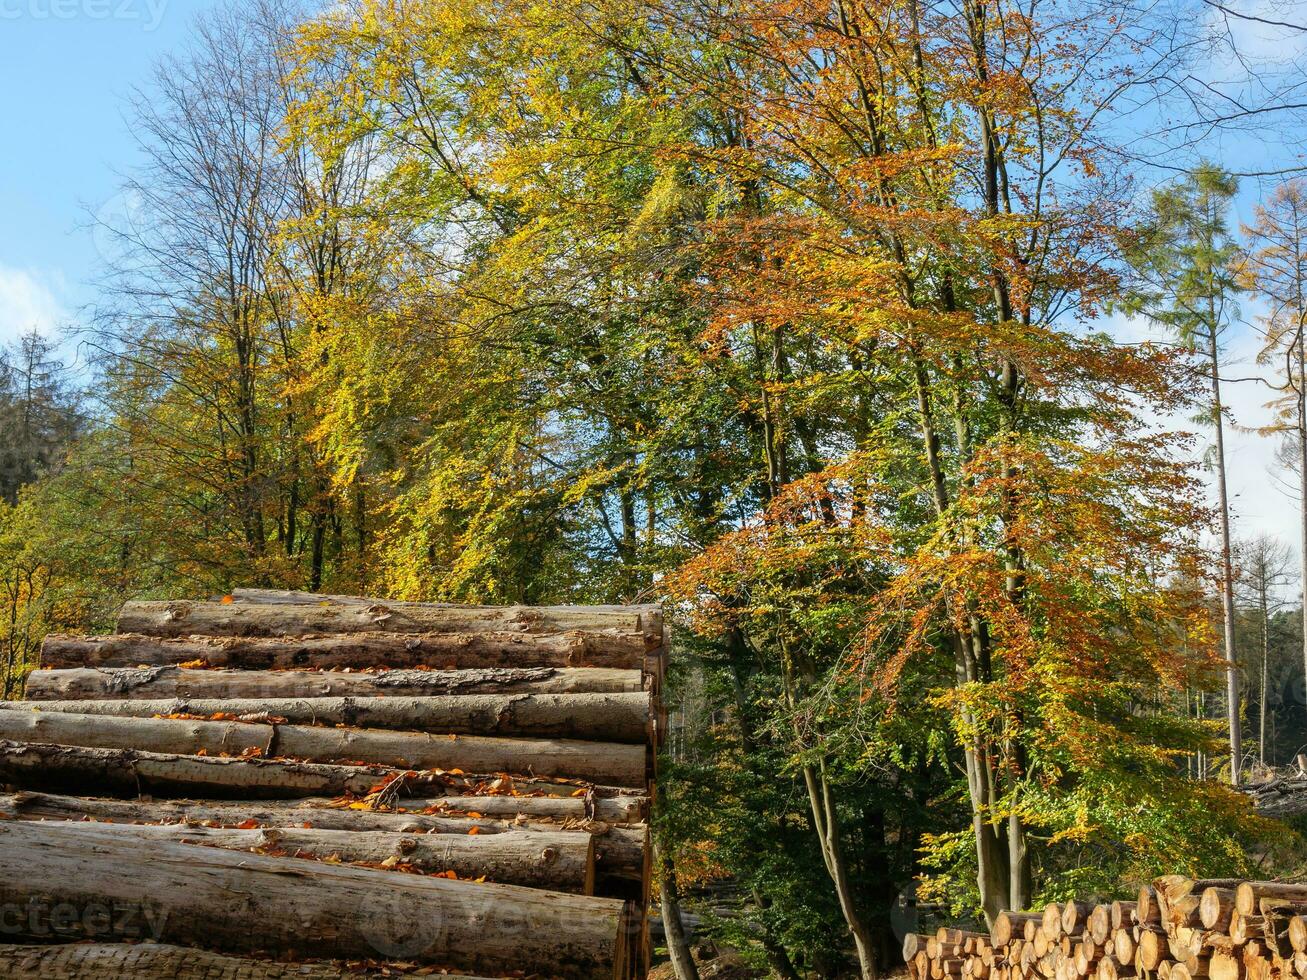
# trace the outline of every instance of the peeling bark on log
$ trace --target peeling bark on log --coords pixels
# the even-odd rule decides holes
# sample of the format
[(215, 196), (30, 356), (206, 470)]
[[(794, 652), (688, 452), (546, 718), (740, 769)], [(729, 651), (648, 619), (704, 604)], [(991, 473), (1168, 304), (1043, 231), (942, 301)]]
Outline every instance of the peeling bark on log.
[(392, 859), (428, 874), (452, 871), (462, 880), (484, 877), (487, 881), (582, 895), (594, 894), (595, 855), (594, 840), (589, 834), (522, 830), (472, 835), (465, 833), (402, 833), (374, 831), (367, 833), (304, 827), (241, 828), (175, 824), (95, 823), (63, 821), (54, 825), (90, 828), (137, 842), (148, 853), (147, 843), (158, 841), (194, 844), (245, 852), (278, 852), (273, 856), (325, 859), (335, 857), (346, 863), (380, 864)]
[(73, 699), (151, 699), (169, 697), (199, 698), (425, 696), (525, 693), (558, 694), (603, 693), (638, 693), (643, 689), (640, 671), (603, 668), (488, 668), (448, 671), (440, 670), (392, 670), (376, 673), (300, 670), (265, 671), (192, 669), (173, 666), (53, 669), (33, 671), (26, 680), (26, 698), (30, 701)]
[[(149, 752), (132, 749), (111, 749), (0, 740), (0, 782), (31, 789), (71, 789), (76, 792), (104, 790), (116, 793), (276, 799), (290, 799), (349, 794), (366, 795), (372, 787), (403, 775), (405, 770), (382, 766), (335, 765), (282, 759), (230, 758)], [(405, 783), (409, 792), (444, 792), (461, 777), (420, 772)], [(513, 781), (519, 792), (570, 793), (573, 786), (522, 779)], [(596, 787), (597, 796), (635, 795), (612, 787)]]
[(648, 694), (603, 694), (557, 695), (516, 694), (431, 697), (211, 698), (181, 698), (154, 700), (76, 700), (33, 702), (0, 702), (0, 710), (34, 711), (145, 718), (183, 714), (207, 717), (220, 713), (259, 720), (277, 717), (294, 724), (325, 725), (488, 736), (558, 737), (606, 742), (647, 743), (652, 713)]
[(251, 637), (278, 637), (330, 634), (378, 633), (493, 637), (570, 634), (595, 648), (636, 647), (642, 653), (662, 644), (661, 627), (656, 634), (644, 628), (640, 613), (626, 611), (621, 607), (543, 607), (483, 607), (452, 605), (335, 602), (329, 600), (318, 603), (277, 603), (259, 604), (179, 601), (140, 601), (124, 603), (115, 632), (170, 637), (197, 635)]
[(422, 733), (225, 722), (103, 716), (29, 710), (0, 710), (0, 740), (105, 748), (134, 748), (146, 751), (184, 755), (257, 752), (266, 757), (280, 757), (317, 762), (360, 762), (409, 769), (460, 769), (466, 772), (521, 772), (534, 775), (562, 776), (620, 785), (643, 786), (646, 780), (646, 748), (638, 745), (556, 739), (522, 739), (432, 735)]
[(31, 980), (350, 980), (361, 975), (345, 966), (326, 963), (288, 963), (232, 957), (201, 950), (156, 944), (72, 944), (49, 946), (0, 945), (0, 976), (27, 978)]
[[(263, 949), (282, 956), (384, 957), (447, 965), (489, 973), (523, 969), (578, 978), (613, 978), (627, 960), (628, 918), (622, 902), (500, 885), (478, 884), (166, 843), (155, 843), (144, 861), (138, 844), (92, 824), (0, 824), (0, 902), (26, 907), (29, 902), (84, 909), (98, 902), (138, 907), (159, 940), (243, 953)], [(75, 938), (91, 932), (86, 916), (69, 916), (63, 923)]]
[[(78, 820), (86, 818), (117, 823), (208, 823), (231, 827), (253, 820), (263, 827), (300, 827), (365, 834), (370, 832), (466, 835), (474, 825), (487, 835), (513, 831), (553, 833), (562, 832), (593, 837), (597, 872), (604, 878), (639, 880), (644, 870), (647, 826), (618, 826), (599, 819), (587, 820), (566, 816), (551, 824), (541, 812), (524, 820), (496, 818), (487, 811), (477, 818), (422, 813), (344, 808), (330, 800), (316, 799), (286, 802), (270, 801), (146, 801), (85, 798), (30, 792), (0, 797), (0, 818), (30, 820)], [(517, 798), (523, 803), (550, 803), (546, 798)], [(479, 797), (471, 800), (495, 801), (515, 798)]]
[[(428, 667), (454, 669), (491, 668), (583, 667), (637, 670), (645, 664), (644, 638), (638, 634), (595, 634), (567, 633), (545, 636), (516, 633), (416, 633), (363, 631), (323, 634), (330, 624), (288, 635), (229, 635), (231, 631), (255, 628), (246, 622), (235, 623), (224, 633), (216, 619), (213, 624), (186, 622), (159, 637), (126, 632), (110, 636), (48, 635), (42, 643), (41, 665), (48, 668), (91, 667), (120, 667), (179, 664), (199, 660), (210, 666), (261, 669), (314, 668)], [(203, 635), (206, 629), (219, 631), (217, 635)]]

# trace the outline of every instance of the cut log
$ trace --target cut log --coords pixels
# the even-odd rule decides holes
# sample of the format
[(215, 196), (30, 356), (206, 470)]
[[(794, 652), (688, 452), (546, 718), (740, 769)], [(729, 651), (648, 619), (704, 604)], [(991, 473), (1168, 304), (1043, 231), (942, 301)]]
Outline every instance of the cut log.
[(1241, 959), (1230, 952), (1222, 950), (1215, 950), (1212, 955), (1208, 969), (1208, 974), (1211, 980), (1242, 980), (1244, 971)]
[(1307, 908), (1307, 884), (1278, 882), (1241, 882), (1235, 889), (1235, 907), (1242, 915), (1252, 915), (1262, 911), (1259, 903), (1267, 898), (1277, 904), (1295, 905), (1300, 904)]
[(77, 668), (33, 671), (26, 679), (25, 696), (30, 701), (73, 699), (152, 699), (170, 697), (214, 698), (419, 696), (526, 693), (557, 694), (602, 693), (637, 693), (643, 688), (640, 671), (603, 668), (490, 668), (459, 670), (394, 670), (366, 673), (304, 670), (258, 671), (186, 668), (174, 666), (149, 667)]
[(302, 962), (288, 963), (232, 957), (196, 949), (158, 944), (70, 944), (49, 946), (0, 945), (0, 976), (41, 980), (199, 980), (350, 980), (361, 975), (344, 965)]
[[(93, 824), (0, 824), (0, 903), (21, 908), (70, 906), (81, 911), (97, 904), (138, 909), (158, 941), (243, 953), (262, 948), (281, 956), (402, 959), (490, 973), (522, 970), (581, 978), (614, 977), (625, 960), (629, 920), (621, 901), (553, 893), (505, 885), (480, 884), (160, 842), (143, 856), (138, 843)], [(90, 935), (89, 917), (72, 915), (59, 922), (73, 938), (111, 939), (122, 920), (110, 916), (109, 935)], [(27, 937), (38, 914), (9, 922)]]
[(582, 895), (593, 895), (595, 867), (594, 840), (589, 834), (524, 830), (470, 835), (466, 833), (365, 833), (304, 827), (240, 828), (177, 824), (156, 824), (49, 822), (41, 826), (93, 827), (144, 847), (147, 842), (169, 841), (289, 857), (334, 858), (346, 863), (401, 865), (427, 874), (453, 871), (461, 879), (483, 878), (487, 881)]
[(475, 606), (325, 594), (288, 590), (237, 588), (230, 594), (233, 600), (240, 604), (279, 605), (291, 604), (319, 606), (323, 603), (363, 606), (388, 605), (405, 610), (414, 609), (430, 611), (435, 614), (460, 616), (473, 628), (485, 628), (506, 624), (510, 628), (536, 632), (554, 629), (586, 629), (615, 620), (617, 628), (634, 629), (661, 637), (663, 629), (663, 610), (659, 603), (573, 606)]
[(1113, 945), (1115, 958), (1119, 964), (1134, 964), (1136, 945), (1132, 934), (1126, 929), (1118, 929), (1113, 932)]
[[(77, 792), (101, 790), (117, 793), (233, 798), (290, 799), (316, 796), (367, 795), (374, 787), (404, 775), (404, 770), (381, 766), (350, 766), (279, 759), (233, 758), (156, 753), (129, 749), (105, 749), (0, 740), (0, 782), (26, 788), (71, 789)], [(495, 777), (460, 777), (447, 773), (427, 772), (408, 777), (406, 785), (411, 792), (442, 792), (467, 785), (470, 793), (477, 784)], [(572, 793), (575, 788), (568, 784), (553, 785), (539, 780), (512, 780), (518, 792)], [(599, 787), (597, 796), (630, 795), (608, 787)]]
[(641, 609), (649, 610), (657, 607), (490, 607), (409, 603), (359, 603), (328, 600), (310, 603), (235, 603), (176, 601), (137, 601), (125, 603), (119, 615), (116, 632), (168, 637), (203, 636), (267, 637), (370, 633), (482, 636), (530, 636), (568, 634), (596, 639), (594, 645), (603, 648), (635, 643), (642, 652), (662, 644), (661, 622), (655, 630), (643, 621)]
[(1136, 908), (1136, 902), (1128, 901), (1113, 901), (1110, 907), (1110, 919), (1113, 930), (1127, 929), (1131, 926)]
[[(488, 813), (473, 817), (456, 817), (420, 812), (409, 813), (353, 808), (326, 799), (286, 801), (147, 801), (86, 798), (26, 792), (0, 797), (0, 818), (30, 820), (76, 820), (89, 818), (97, 821), (152, 824), (179, 823), (237, 827), (251, 823), (270, 828), (304, 828), (353, 832), (362, 836), (370, 833), (466, 835), (475, 826), (483, 836), (513, 831), (556, 833), (560, 831), (593, 837), (597, 872), (604, 878), (640, 880), (644, 871), (647, 831), (645, 826), (614, 826), (595, 820), (569, 820), (565, 823), (548, 823), (537, 820), (492, 819)], [(550, 803), (545, 798), (517, 798), (521, 802)], [(479, 797), (487, 803), (500, 797)]]
[(0, 710), (0, 740), (100, 748), (135, 748), (144, 751), (184, 755), (254, 754), (320, 762), (358, 762), (418, 770), (457, 769), (467, 772), (509, 772), (583, 779), (595, 782), (642, 787), (646, 782), (646, 747), (639, 745), (555, 739), (517, 739), (382, 731), (157, 718), (131, 718), (30, 710)]
[(1077, 938), (1082, 935), (1094, 906), (1090, 903), (1078, 901), (1070, 901), (1065, 904), (1062, 911), (1061, 924), (1061, 935), (1073, 938)]
[(1063, 905), (1056, 903), (1049, 903), (1043, 911), (1041, 928), (1045, 936), (1050, 943), (1055, 943), (1061, 938), (1062, 930), (1062, 921)]
[(48, 668), (153, 666), (199, 661), (211, 667), (266, 669), (315, 668), (398, 668), (435, 667), (449, 669), (492, 668), (603, 668), (633, 670), (642, 668), (644, 660), (643, 638), (637, 634), (600, 636), (572, 633), (545, 636), (511, 633), (418, 633), (372, 632), (281, 637), (195, 635), (185, 631), (161, 637), (126, 633), (112, 636), (48, 635), (41, 645), (41, 665)]
[(211, 698), (179, 698), (155, 700), (74, 700), (27, 702), (0, 702), (0, 709), (148, 718), (181, 714), (207, 717), (217, 714), (246, 718), (281, 719), (291, 723), (436, 732), (459, 735), (552, 737), (645, 744), (649, 738), (653, 707), (648, 693), (626, 694), (522, 694), (419, 697)]
[(1205, 929), (1228, 931), (1231, 916), (1235, 907), (1235, 894), (1234, 889), (1210, 887), (1202, 893), (1199, 910), (1201, 923)]
[(1296, 952), (1307, 952), (1307, 918), (1300, 915), (1294, 915), (1289, 918), (1288, 925), (1288, 935), (1291, 946)]
[(1086, 925), (1086, 933), (1097, 946), (1103, 946), (1107, 944), (1111, 933), (1111, 907), (1106, 904), (1101, 904), (1094, 907), (1091, 912)]
[(1158, 927), (1161, 923), (1161, 910), (1157, 898), (1157, 891), (1150, 885), (1145, 885), (1140, 888), (1137, 897), (1135, 915), (1135, 919), (1140, 926), (1151, 927)]
[(991, 941), (995, 947), (1006, 946), (1015, 937), (1024, 937), (1025, 923), (1031, 921), (1042, 921), (1042, 915), (1038, 913), (1023, 913), (1007, 911), (1002, 911), (996, 916), (990, 933)]

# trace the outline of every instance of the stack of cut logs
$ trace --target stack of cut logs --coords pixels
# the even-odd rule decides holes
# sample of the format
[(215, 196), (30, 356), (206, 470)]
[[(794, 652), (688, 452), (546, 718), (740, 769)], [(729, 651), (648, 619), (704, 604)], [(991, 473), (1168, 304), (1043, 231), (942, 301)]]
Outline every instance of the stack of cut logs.
[(654, 754), (662, 726), (659, 698), (665, 642), (661, 612), (653, 606), (473, 607), (239, 589), (217, 601), (129, 602), (113, 636), (49, 636), (23, 702), (0, 703), (0, 939), (1, 977), (337, 978), (368, 972), (530, 977), (641, 978), (648, 969), (648, 811)]
[(1170, 875), (1140, 889), (1136, 900), (1097, 904), (1076, 901), (1049, 905), (1041, 912), (1002, 912), (988, 934), (943, 927), (933, 936), (907, 935), (903, 951), (912, 980), (971, 978), (982, 980), (1027, 980), (1038, 977), (1050, 980), (1116, 980), (1129, 977), (1155, 977), (1159, 980), (1261, 980), (1307, 977), (1307, 884), (1223, 879), (1198, 880)]

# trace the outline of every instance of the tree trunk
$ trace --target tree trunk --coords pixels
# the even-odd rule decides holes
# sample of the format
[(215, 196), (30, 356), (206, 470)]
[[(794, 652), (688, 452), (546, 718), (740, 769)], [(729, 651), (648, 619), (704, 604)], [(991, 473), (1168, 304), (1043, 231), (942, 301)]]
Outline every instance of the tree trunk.
[(287, 827), (265, 828), (215, 827), (194, 825), (109, 823), (94, 825), (148, 851), (157, 840), (196, 844), (232, 850), (265, 853), (283, 857), (336, 858), (345, 863), (381, 865), (387, 862), (429, 874), (453, 871), (459, 879), (477, 879), (573, 894), (593, 895), (595, 862), (593, 838), (588, 834), (563, 831), (512, 830), (487, 834), (354, 832), (319, 828)]
[(77, 700), (30, 702), (0, 702), (0, 710), (32, 711), (146, 718), (187, 714), (206, 718), (218, 714), (238, 720), (266, 721), (279, 719), (296, 724), (419, 731), (447, 734), (551, 737), (645, 744), (652, 715), (648, 694), (561, 694), (463, 695), (430, 697), (202, 698), (178, 698), (159, 700)]
[[(662, 642), (661, 610), (654, 605), (606, 606), (482, 606), (373, 600), (328, 596), (280, 594), (241, 589), (237, 602), (133, 601), (123, 604), (116, 631), (175, 637), (196, 634), (232, 636), (277, 636), (351, 632), (431, 633), (468, 632), (552, 633), (573, 631), (623, 636), (638, 634), (652, 647)], [(255, 596), (266, 597), (272, 601), (250, 601)]]
[(659, 882), (662, 919), (666, 936), (669, 957), (677, 980), (699, 980), (699, 973), (693, 959), (681, 917), (678, 886), (673, 865), (664, 848), (655, 846), (655, 859), (659, 868)]
[(1259, 584), (1259, 593), (1261, 628), (1261, 663), (1258, 748), (1259, 762), (1262, 767), (1266, 767), (1266, 757), (1267, 701), (1269, 674), (1269, 607), (1267, 570), (1263, 569)]
[[(366, 796), (374, 787), (403, 775), (406, 770), (374, 765), (338, 765), (279, 759), (219, 757), (161, 753), (125, 748), (97, 748), (0, 740), (0, 782), (40, 789), (104, 790), (119, 793), (240, 798), (289, 799), (350, 794)], [(448, 786), (497, 782), (497, 776), (464, 777), (449, 773), (424, 772), (406, 780), (407, 790), (444, 792)], [(512, 778), (509, 784), (518, 792), (558, 792), (566, 796), (576, 791), (573, 784), (556, 784), (525, 778)], [(621, 795), (601, 787), (601, 795)]]
[(20, 742), (116, 749), (135, 749), (166, 754), (253, 755), (323, 762), (376, 764), (404, 769), (449, 770), (482, 773), (513, 772), (578, 779), (643, 788), (646, 783), (646, 746), (558, 739), (518, 739), (316, 727), (300, 725), (249, 724), (240, 722), (104, 716), (42, 711), (22, 702), (0, 711), (0, 738)]
[(130, 633), (99, 637), (48, 635), (42, 645), (41, 664), (47, 668), (152, 666), (200, 662), (211, 667), (263, 669), (318, 668), (437, 667), (446, 669), (491, 668), (599, 667), (638, 670), (645, 666), (644, 638), (634, 633), (585, 634), (573, 632), (547, 636), (506, 632), (468, 633), (427, 633), (359, 632), (343, 634), (277, 638), (190, 635), (183, 638), (159, 638)]
[[(581, 978), (613, 978), (626, 966), (627, 916), (622, 901), (552, 893), (504, 885), (479, 884), (160, 842), (143, 854), (139, 841), (93, 824), (0, 824), (0, 905), (87, 908), (99, 902), (140, 910), (155, 940), (239, 952), (266, 950), (285, 956), (336, 956), (344, 958), (394, 958), (492, 973), (523, 970)], [(61, 923), (72, 938), (111, 938), (95, 934), (86, 916), (66, 916)], [(23, 935), (34, 930), (20, 918), (17, 924)]]
[(193, 698), (426, 696), (445, 695), (500, 694), (526, 692), (546, 694), (631, 693), (641, 691), (642, 679), (640, 671), (602, 668), (489, 668), (451, 671), (395, 670), (372, 673), (347, 673), (343, 671), (236, 671), (192, 669), (174, 666), (151, 667), (79, 668), (34, 671), (27, 678), (26, 697), (29, 701), (126, 699)]
[(156, 944), (74, 944), (30, 946), (0, 945), (0, 976), (36, 978), (43, 980), (103, 980), (107, 978), (131, 978), (135, 980), (350, 980), (361, 975), (343, 964), (298, 962), (287, 963), (231, 957), (196, 949)]
[(1222, 568), (1222, 602), (1224, 622), (1224, 642), (1227, 665), (1227, 716), (1231, 757), (1231, 783), (1239, 786), (1242, 759), (1240, 695), (1240, 683), (1236, 647), (1233, 551), (1227, 481), (1223, 425), (1223, 406), (1220, 387), (1218, 341), (1214, 319), (1209, 323), (1210, 362), (1213, 417), (1215, 426), (1218, 502), (1221, 532)]
[(1304, 668), (1303, 679), (1304, 698), (1307, 699), (1307, 327), (1300, 312), (1299, 333), (1297, 347), (1298, 369), (1298, 410), (1297, 429), (1300, 475), (1300, 504), (1299, 509), (1300, 531), (1300, 633)]

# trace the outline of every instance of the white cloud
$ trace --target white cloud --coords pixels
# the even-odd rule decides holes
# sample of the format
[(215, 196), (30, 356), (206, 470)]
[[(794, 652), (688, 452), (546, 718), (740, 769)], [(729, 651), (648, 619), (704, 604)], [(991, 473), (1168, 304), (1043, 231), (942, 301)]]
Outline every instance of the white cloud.
[(68, 320), (68, 314), (59, 296), (63, 289), (62, 277), (0, 264), (0, 344), (9, 344), (21, 335), (34, 329), (47, 336), (54, 336)]

